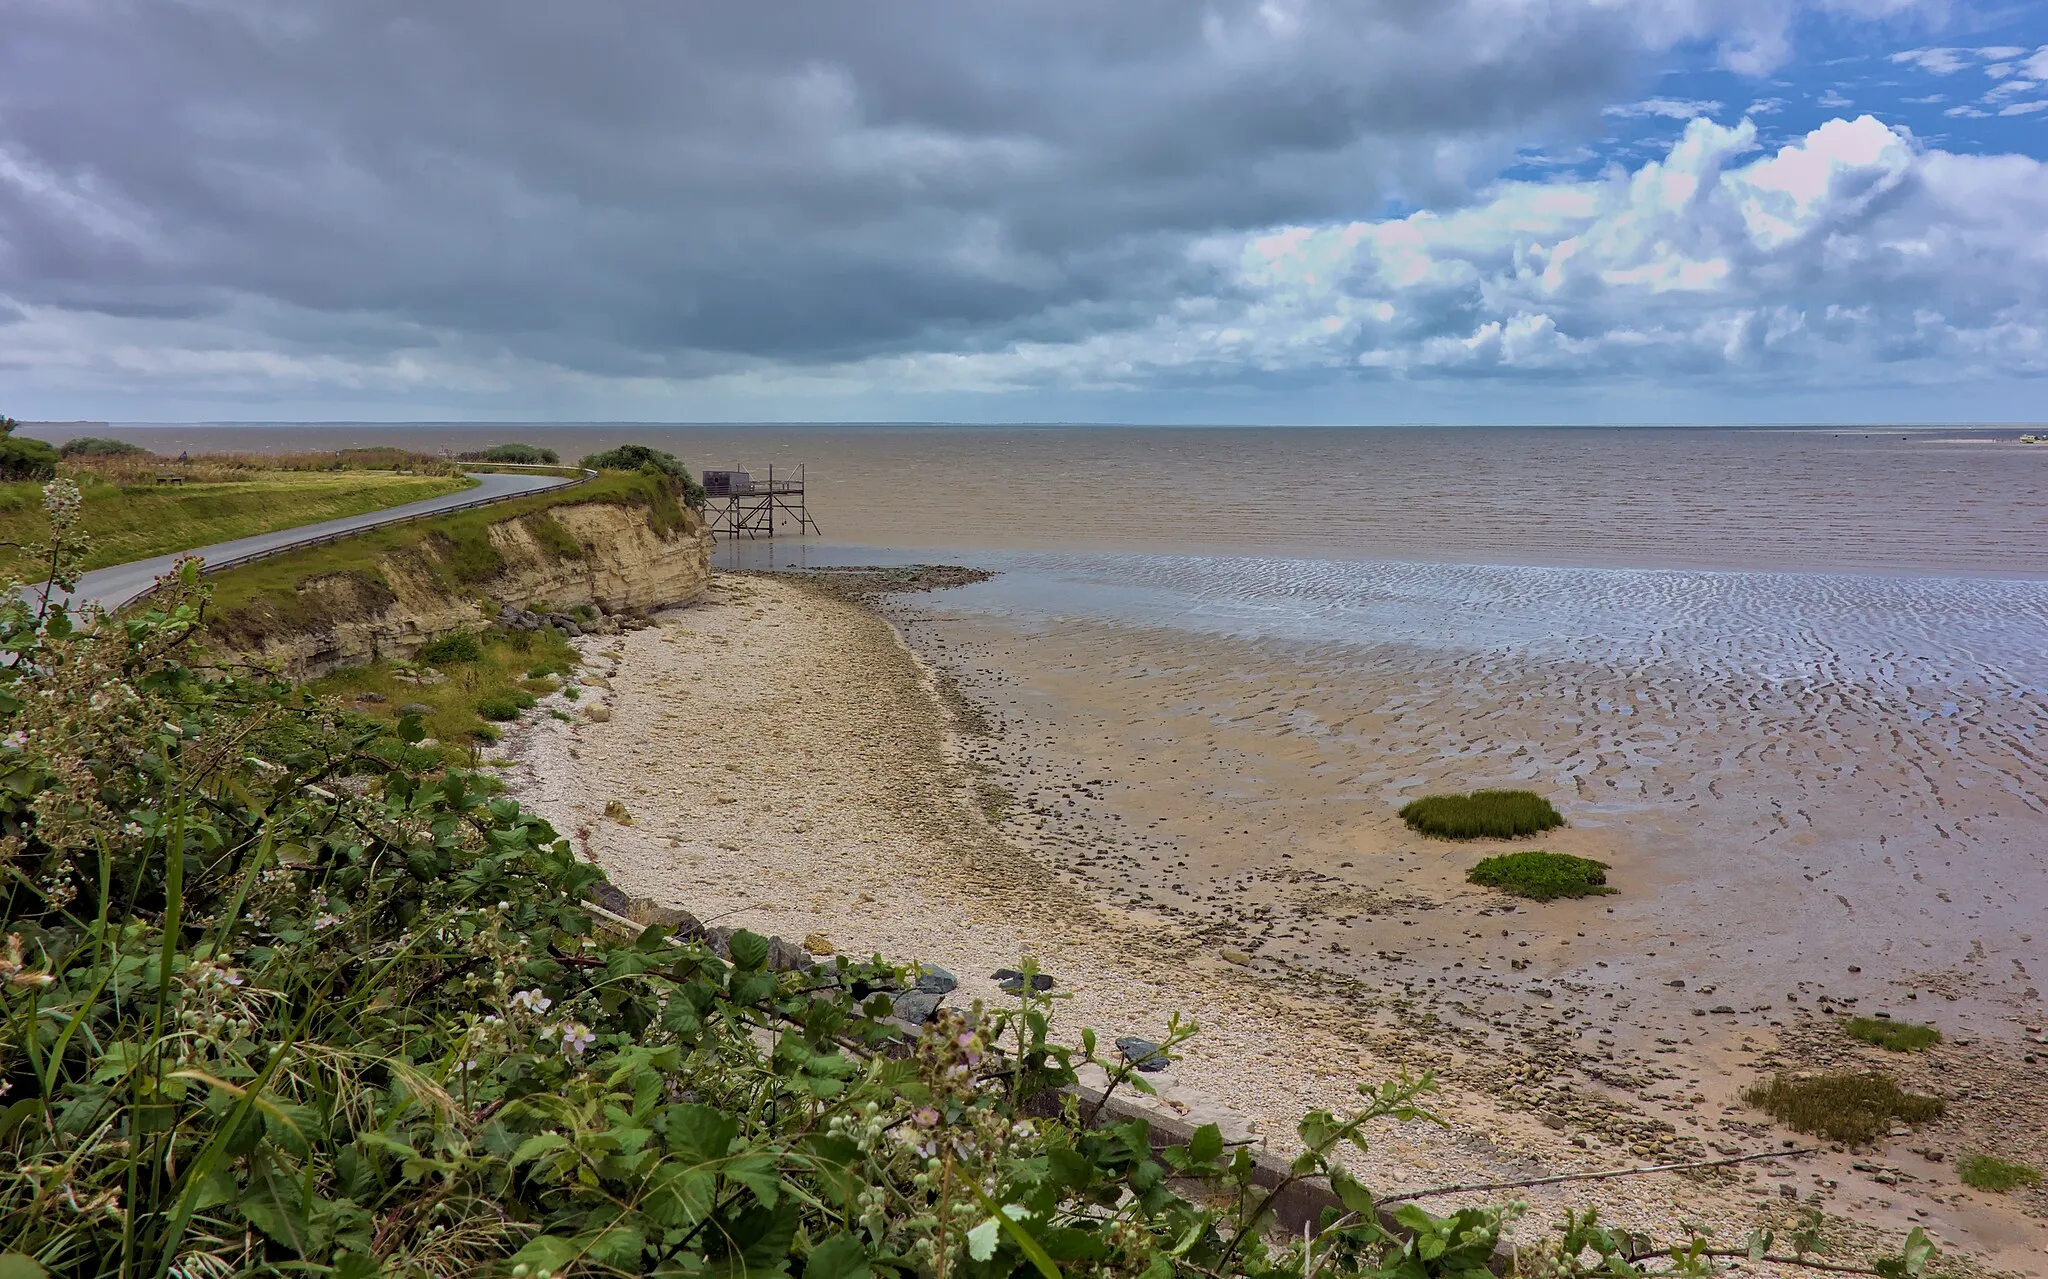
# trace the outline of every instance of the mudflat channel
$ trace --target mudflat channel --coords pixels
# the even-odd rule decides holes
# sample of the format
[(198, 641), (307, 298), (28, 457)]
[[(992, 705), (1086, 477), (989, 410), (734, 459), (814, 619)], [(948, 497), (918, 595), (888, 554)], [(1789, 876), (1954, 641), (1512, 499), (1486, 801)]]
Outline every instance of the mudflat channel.
[[(1894, 728), (1795, 688), (1772, 696), (1694, 679), (1446, 659), (1441, 653), (1290, 645), (1067, 615), (1054, 625), (974, 604), (971, 588), (864, 604), (786, 576), (723, 575), (709, 600), (620, 639), (586, 641), (596, 682), (515, 739), (513, 785), (631, 891), (761, 931), (946, 967), (963, 979), (959, 1001), (1003, 998), (990, 974), (1028, 954), (1061, 983), (1064, 1024), (1157, 1039), (1176, 1012), (1203, 1027), (1162, 1081), (1162, 1105), (1284, 1149), (1306, 1109), (1347, 1105), (1357, 1082), (1434, 1070), (1449, 1125), (1389, 1125), (1361, 1171), (1386, 1193), (1770, 1150), (1791, 1138), (1738, 1101), (1741, 1088), (1778, 1068), (1873, 1065), (1950, 1098), (1949, 1117), (1867, 1151), (1822, 1151), (1704, 1175), (1663, 1175), (1525, 1190), (1532, 1238), (1566, 1206), (1601, 1205), (1610, 1220), (1662, 1233), (1698, 1221), (1728, 1240), (1819, 1207), (1845, 1256), (1923, 1224), (1962, 1262), (2035, 1274), (2047, 1235), (2039, 1195), (1990, 1196), (1959, 1186), (1955, 1157), (1980, 1150), (2042, 1162), (2044, 1066), (2027, 1062), (2025, 956), (1924, 941), (1883, 931), (1910, 915), (1943, 836), (1923, 830), (1844, 876), (1820, 799), (1783, 789), (1853, 757), (1906, 821), (1959, 821), (1949, 809), (1924, 816), (1912, 769), (1960, 767), (1891, 741)], [(1536, 906), (1470, 887), (1463, 870), (1495, 846), (1420, 841), (1391, 816), (1399, 794), (1503, 781), (1554, 791), (1573, 823), (1540, 844), (1609, 861), (1620, 895)], [(1842, 1038), (1841, 1014), (1882, 1009), (1943, 1025), (1950, 1038), (1930, 1053), (1899, 1058)], [(1628, 706), (1614, 730), (1587, 724), (1586, 707)], [(603, 816), (614, 798), (631, 811), (630, 826)], [(1722, 737), (1696, 730), (1718, 714)]]

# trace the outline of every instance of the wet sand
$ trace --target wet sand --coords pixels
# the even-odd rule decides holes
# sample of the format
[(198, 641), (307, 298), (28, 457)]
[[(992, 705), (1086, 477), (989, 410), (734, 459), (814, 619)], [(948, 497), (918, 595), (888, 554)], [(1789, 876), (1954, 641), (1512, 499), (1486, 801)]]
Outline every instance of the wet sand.
[[(1669, 777), (1701, 761), (1622, 743), (1577, 761), (1548, 757), (1540, 691), (1387, 670), (1405, 691), (1358, 703), (1356, 669), (1314, 678), (1314, 653), (1200, 651), (1203, 637), (1079, 624), (1033, 631), (948, 614), (938, 597), (889, 605), (923, 662), (872, 612), (781, 579), (725, 577), (713, 599), (657, 629), (588, 644), (610, 685), (518, 737), (515, 785), (630, 891), (790, 938), (822, 931), (843, 949), (939, 963), (963, 978), (963, 997), (999, 998), (989, 973), (1031, 953), (1072, 992), (1064, 1022), (1156, 1038), (1171, 1011), (1196, 1017), (1205, 1030), (1165, 1079), (1172, 1105), (1283, 1146), (1305, 1109), (1346, 1104), (1352, 1081), (1435, 1068), (1454, 1127), (1390, 1126), (1363, 1172), (1388, 1191), (1768, 1148), (1782, 1137), (1732, 1098), (1763, 1070), (1863, 1054), (1826, 1029), (1825, 1013), (1909, 994), (1846, 971), (1793, 974), (1778, 956), (1799, 938), (1804, 871), (1763, 884), (1738, 919), (1655, 854), (1731, 791), (1788, 845), (1804, 833), (1776, 820), (1739, 767), (1702, 773), (1684, 798)], [(2045, 1239), (2035, 1198), (1982, 1196), (1954, 1184), (1956, 1150), (2041, 1151), (2039, 1085), (2014, 1089), (2022, 1046), (2001, 986), (1973, 979), (1967, 953), (1930, 955), (1909, 992), (1977, 1019), (1927, 1059), (1883, 1061), (1907, 1082), (1940, 1076), (1953, 1116), (1874, 1155), (1832, 1154), (1745, 1167), (1709, 1180), (1665, 1176), (1527, 1192), (1536, 1232), (1564, 1205), (1605, 1204), (1622, 1223), (1669, 1232), (1680, 1219), (1708, 1222), (1727, 1240), (1794, 1211), (1781, 1185), (1854, 1223), (1843, 1232), (1874, 1240), (1920, 1222), (1958, 1251), (2024, 1271)], [(1545, 845), (1612, 861), (1622, 897), (1532, 907), (1465, 887), (1461, 870), (1489, 849), (1418, 842), (1389, 819), (1397, 795), (1456, 774), (1462, 786), (1562, 770), (1573, 780), (1574, 826)], [(1768, 981), (1728, 940), (1748, 932), (1766, 943)], [(1650, 821), (1623, 802), (1648, 798), (1675, 816)], [(601, 817), (611, 798), (632, 809), (630, 828)], [(583, 720), (592, 698), (608, 703), (608, 722)]]

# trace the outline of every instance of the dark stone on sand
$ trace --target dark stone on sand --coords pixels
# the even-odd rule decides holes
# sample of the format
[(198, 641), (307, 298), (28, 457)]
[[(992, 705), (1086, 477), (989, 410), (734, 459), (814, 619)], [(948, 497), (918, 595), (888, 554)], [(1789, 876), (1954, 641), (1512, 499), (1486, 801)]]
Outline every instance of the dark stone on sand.
[(1133, 1036), (1126, 1036), (1117, 1038), (1116, 1044), (1121, 1054), (1141, 1073), (1154, 1073), (1164, 1070), (1170, 1064), (1167, 1056), (1156, 1042)]
[(609, 881), (600, 879), (592, 883), (588, 890), (589, 899), (595, 905), (613, 914), (629, 918), (632, 907), (632, 898)]
[(896, 1018), (913, 1025), (923, 1025), (934, 1015), (944, 996), (940, 993), (917, 990), (895, 997), (893, 1001), (893, 1013)]
[[(1017, 970), (1005, 968), (998, 970), (992, 975), (1004, 992), (1013, 994), (1020, 993), (1023, 987), (1023, 974)], [(1053, 989), (1057, 984), (1055, 979), (1049, 975), (1041, 973), (1031, 978), (1034, 991), (1043, 992)]]
[(920, 974), (916, 983), (916, 990), (923, 993), (942, 995), (950, 993), (958, 988), (958, 981), (954, 974), (943, 968), (934, 966), (925, 966), (920, 969)]

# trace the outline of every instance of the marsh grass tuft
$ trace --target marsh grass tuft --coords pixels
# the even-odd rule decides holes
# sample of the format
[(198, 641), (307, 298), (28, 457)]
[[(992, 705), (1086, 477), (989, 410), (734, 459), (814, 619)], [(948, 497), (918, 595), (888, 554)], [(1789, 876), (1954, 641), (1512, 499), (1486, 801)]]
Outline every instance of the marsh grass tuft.
[(1852, 1145), (1864, 1145), (1887, 1133), (1893, 1122), (1922, 1123), (1943, 1116), (1946, 1102), (1940, 1097), (1904, 1092), (1891, 1077), (1880, 1072), (1857, 1073), (1837, 1072), (1797, 1076), (1779, 1073), (1748, 1088), (1741, 1096), (1745, 1103), (1762, 1110), (1792, 1129)]
[(1606, 884), (1607, 863), (1581, 857), (1538, 850), (1530, 850), (1490, 857), (1479, 862), (1467, 875), (1468, 881), (1536, 901), (1547, 901), (1561, 898), (1611, 894), (1618, 891)]
[(1933, 1026), (1871, 1017), (1852, 1017), (1843, 1022), (1843, 1030), (1849, 1037), (1895, 1052), (1923, 1051), (1943, 1041), (1942, 1033)]
[(1481, 790), (1459, 795), (1430, 795), (1411, 802), (1398, 811), (1402, 820), (1413, 829), (1428, 836), (1451, 839), (1510, 838), (1549, 830), (1565, 824), (1561, 815), (1548, 801), (1528, 790)]
[(1958, 1172), (1962, 1181), (1973, 1188), (2000, 1194), (2021, 1188), (2038, 1188), (2043, 1182), (2043, 1172), (2031, 1166), (1981, 1154), (1973, 1154), (1959, 1161)]

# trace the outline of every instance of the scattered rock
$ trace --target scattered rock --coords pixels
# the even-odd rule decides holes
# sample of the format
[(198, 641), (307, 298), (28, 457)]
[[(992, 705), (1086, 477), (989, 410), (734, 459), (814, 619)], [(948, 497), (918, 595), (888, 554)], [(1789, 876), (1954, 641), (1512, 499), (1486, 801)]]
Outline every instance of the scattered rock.
[(938, 993), (919, 990), (893, 997), (893, 1015), (901, 1020), (913, 1025), (923, 1025), (930, 1019), (941, 1003), (943, 996)]
[[(1023, 974), (1017, 970), (1005, 968), (997, 970), (992, 976), (1005, 993), (1016, 994), (1023, 990)], [(1042, 992), (1053, 989), (1057, 984), (1055, 979), (1049, 975), (1041, 973), (1032, 977), (1032, 986), (1035, 991)]]
[(1142, 1073), (1154, 1073), (1165, 1070), (1171, 1062), (1158, 1043), (1134, 1036), (1126, 1036), (1116, 1039), (1116, 1045), (1123, 1057)]
[(589, 721), (596, 723), (608, 723), (612, 717), (610, 709), (601, 705), (592, 705), (586, 709), (586, 715)]
[(630, 918), (634, 900), (607, 880), (600, 879), (592, 883), (588, 891), (590, 900), (593, 904), (611, 913)]
[(624, 803), (616, 798), (607, 802), (604, 809), (604, 817), (618, 824), (630, 826), (634, 824), (632, 816)]
[(358, 694), (356, 699), (360, 702), (376, 704), (384, 703), (387, 699), (383, 694), (373, 691), (366, 691)]
[(1238, 966), (1249, 966), (1252, 961), (1251, 956), (1244, 951), (1228, 947), (1224, 947), (1219, 950), (1220, 957), (1226, 962)]
[(920, 969), (915, 989), (920, 992), (938, 995), (949, 994), (958, 987), (957, 978), (947, 970), (934, 966), (925, 966)]
[(401, 716), (415, 715), (420, 716), (425, 716), (433, 714), (436, 708), (427, 704), (415, 702), (409, 702), (399, 706), (398, 711)]
[(813, 933), (806, 935), (803, 943), (805, 950), (814, 955), (821, 956), (829, 956), (836, 953), (836, 948), (829, 938), (820, 933)]

